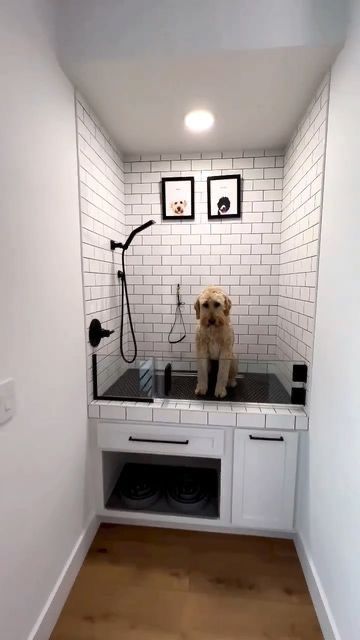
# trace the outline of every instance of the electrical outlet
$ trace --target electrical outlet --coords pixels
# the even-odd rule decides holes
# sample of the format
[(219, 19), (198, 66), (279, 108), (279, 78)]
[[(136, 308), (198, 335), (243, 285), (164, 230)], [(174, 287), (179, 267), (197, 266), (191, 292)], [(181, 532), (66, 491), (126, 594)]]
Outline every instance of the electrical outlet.
[(15, 387), (13, 379), (7, 379), (7, 380), (0, 382), (0, 425), (4, 424), (10, 420), (15, 414)]

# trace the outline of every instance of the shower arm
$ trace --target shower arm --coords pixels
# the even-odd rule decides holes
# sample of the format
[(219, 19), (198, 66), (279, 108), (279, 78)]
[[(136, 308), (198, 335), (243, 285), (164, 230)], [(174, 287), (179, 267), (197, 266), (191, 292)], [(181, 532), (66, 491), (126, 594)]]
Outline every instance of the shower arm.
[(121, 250), (126, 251), (130, 245), (136, 235), (155, 223), (155, 221), (151, 220), (148, 221), (142, 225), (132, 230), (132, 231), (125, 242), (126, 243), (116, 242), (113, 240), (110, 241), (110, 247), (112, 251), (118, 248), (123, 249)]

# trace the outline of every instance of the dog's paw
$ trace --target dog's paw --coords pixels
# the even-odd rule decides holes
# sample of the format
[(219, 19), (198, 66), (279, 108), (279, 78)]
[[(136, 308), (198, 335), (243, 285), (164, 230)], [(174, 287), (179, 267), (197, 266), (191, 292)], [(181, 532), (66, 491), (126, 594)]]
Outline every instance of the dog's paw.
[(196, 387), (195, 392), (196, 395), (206, 395), (207, 391), (207, 386), (198, 384)]
[(229, 387), (234, 388), (237, 386), (237, 382), (234, 378), (233, 380), (230, 380), (228, 384)]
[(223, 398), (226, 397), (227, 393), (226, 388), (224, 387), (216, 386), (215, 391), (215, 397), (219, 398)]

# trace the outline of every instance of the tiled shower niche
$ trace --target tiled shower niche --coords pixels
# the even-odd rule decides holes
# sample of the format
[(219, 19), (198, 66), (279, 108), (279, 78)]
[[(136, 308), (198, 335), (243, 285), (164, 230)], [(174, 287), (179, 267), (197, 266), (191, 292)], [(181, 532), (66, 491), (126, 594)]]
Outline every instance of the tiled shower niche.
[[(84, 101), (78, 96), (78, 130), (85, 302), (87, 327), (93, 317), (99, 318), (104, 326), (116, 332), (98, 347), (98, 377), (103, 388), (109, 388), (127, 368), (120, 357), (106, 359), (106, 355), (119, 354), (119, 281), (117, 277), (121, 256), (121, 251), (110, 252), (110, 239), (123, 241), (135, 227), (153, 218), (156, 224), (138, 236), (126, 254), (127, 275), (132, 314), (138, 345), (138, 357), (168, 359), (195, 358), (195, 314), (193, 305), (199, 292), (208, 284), (220, 285), (232, 298), (231, 318), (235, 333), (235, 350), (241, 361), (277, 362), (279, 378), (287, 392), (291, 392), (291, 367), (293, 362), (303, 362), (311, 366), (316, 292), (318, 255), (329, 83), (327, 75), (288, 144), (287, 149), (183, 154), (156, 154), (123, 158)], [(206, 180), (209, 175), (241, 174), (243, 183), (241, 220), (207, 221)], [(161, 222), (160, 184), (161, 177), (193, 176), (195, 180), (195, 221)], [(182, 310), (187, 334), (182, 343), (170, 345), (168, 339), (176, 308), (176, 291), (178, 283), (183, 304)], [(92, 398), (92, 350), (88, 344), (89, 399)], [(129, 332), (125, 332), (125, 349), (131, 356), (132, 348)]]

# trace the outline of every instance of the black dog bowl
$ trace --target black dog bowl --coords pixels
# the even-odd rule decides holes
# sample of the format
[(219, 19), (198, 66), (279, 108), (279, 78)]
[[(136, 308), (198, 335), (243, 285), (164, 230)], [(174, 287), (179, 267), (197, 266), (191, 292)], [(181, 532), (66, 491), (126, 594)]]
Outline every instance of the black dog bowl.
[(169, 473), (166, 493), (167, 499), (169, 504), (173, 510), (188, 514), (193, 514), (202, 510), (206, 505), (210, 496), (209, 488), (206, 483), (206, 476), (203, 471), (185, 467), (175, 469)]
[(134, 510), (143, 510), (148, 508), (154, 504), (160, 498), (161, 494), (159, 476), (157, 468), (152, 465), (146, 465), (129, 463), (124, 466), (115, 489), (116, 495), (120, 498), (123, 505), (128, 508)]

